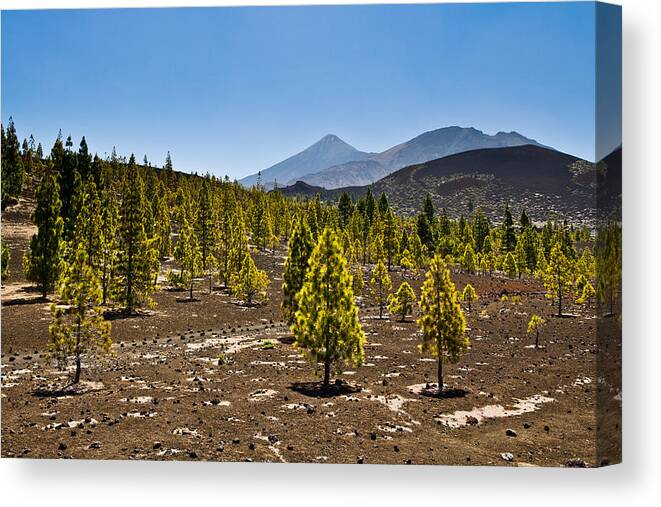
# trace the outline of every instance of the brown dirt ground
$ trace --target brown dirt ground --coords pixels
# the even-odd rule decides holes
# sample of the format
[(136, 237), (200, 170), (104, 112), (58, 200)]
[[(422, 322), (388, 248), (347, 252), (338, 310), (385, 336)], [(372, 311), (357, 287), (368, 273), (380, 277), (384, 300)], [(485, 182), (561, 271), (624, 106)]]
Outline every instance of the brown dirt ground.
[[(411, 317), (404, 323), (378, 318), (378, 310), (366, 299), (361, 301), (361, 321), (367, 336), (365, 365), (356, 368), (342, 367), (333, 374), (340, 382), (329, 393), (319, 389), (321, 367), (302, 360), (279, 313), (283, 250), (273, 254), (257, 254), (257, 264), (270, 272), (270, 301), (262, 307), (244, 308), (222, 290), (197, 289), (195, 302), (183, 302), (187, 293), (162, 291), (155, 293), (156, 310), (137, 317), (112, 320), (113, 355), (84, 358), (83, 387), (79, 392), (57, 392), (67, 384), (68, 374), (59, 371), (46, 355), (49, 317), (48, 302), (38, 298), (17, 274), (3, 290), (2, 323), (2, 457), (303, 462), (482, 465), (533, 465), (562, 466), (574, 459), (598, 466), (596, 403), (596, 320), (592, 309), (568, 308), (574, 317), (557, 318), (537, 283), (454, 273), (458, 290), (471, 281), (481, 298), (466, 315), (471, 346), (457, 364), (445, 366), (445, 382), (455, 395), (440, 399), (424, 393), (425, 383), (434, 386), (437, 364), (418, 353), (419, 330)], [(536, 351), (526, 333), (527, 320), (533, 311), (548, 319), (541, 338), (543, 347)], [(503, 417), (488, 417), (475, 424), (466, 424), (466, 416), (455, 412), (478, 410)], [(497, 295), (503, 290), (522, 295), (522, 303), (501, 302)], [(605, 402), (620, 406), (619, 392), (608, 389)], [(422, 277), (408, 277), (418, 294)], [(402, 281), (401, 273), (392, 273), (394, 288)], [(217, 364), (221, 353), (227, 358), (226, 364)]]

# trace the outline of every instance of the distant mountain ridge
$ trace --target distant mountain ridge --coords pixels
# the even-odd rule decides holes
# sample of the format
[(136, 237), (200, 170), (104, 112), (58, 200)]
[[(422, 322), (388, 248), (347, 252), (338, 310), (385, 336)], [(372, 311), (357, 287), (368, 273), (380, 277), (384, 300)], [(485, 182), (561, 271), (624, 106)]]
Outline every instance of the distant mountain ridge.
[[(517, 132), (499, 132), (492, 136), (472, 127), (451, 126), (425, 132), (407, 141), (392, 147), (380, 153), (370, 153), (359, 151), (335, 135), (329, 134), (303, 151), (281, 162), (261, 171), (261, 182), (268, 189), (272, 188), (275, 181), (282, 185), (290, 185), (298, 181), (303, 181), (311, 185), (331, 189), (349, 186), (360, 186), (372, 183), (404, 167), (437, 159), (454, 154), (478, 149), (530, 145), (548, 148), (535, 140), (528, 138)], [(254, 174), (239, 181), (247, 186), (256, 184), (260, 175)]]
[(594, 219), (594, 193), (597, 182), (598, 172), (594, 165), (562, 152), (536, 145), (528, 145), (472, 150), (405, 167), (369, 185), (327, 189), (301, 181), (280, 190), (285, 196), (311, 198), (317, 193), (324, 199), (334, 201), (345, 191), (355, 199), (364, 195), (370, 185), (376, 196), (386, 193), (389, 201), (398, 214), (411, 215), (419, 212), (424, 196), (429, 193), (437, 209), (446, 208), (451, 215), (470, 214), (472, 207), (481, 207), (489, 217), (496, 221), (501, 218), (503, 204), (508, 203), (518, 210), (524, 208), (531, 218), (544, 221), (549, 213), (572, 218), (577, 223), (588, 223)]
[(275, 182), (285, 185), (290, 181), (299, 179), (306, 174), (323, 170), (329, 167), (352, 161), (364, 160), (375, 154), (359, 151), (335, 135), (328, 134), (306, 149), (256, 174), (251, 175), (240, 180), (243, 185), (248, 186), (255, 185), (260, 178), (263, 185), (267, 188), (273, 188)]
[(349, 162), (331, 167), (320, 172), (308, 174), (292, 180), (300, 180), (313, 185), (331, 189), (346, 186), (357, 186), (370, 184), (404, 167), (437, 159), (454, 154), (480, 149), (532, 145), (549, 148), (516, 132), (499, 132), (492, 136), (472, 127), (468, 128), (453, 126), (426, 132), (408, 141), (397, 145), (371, 157), (367, 160)]

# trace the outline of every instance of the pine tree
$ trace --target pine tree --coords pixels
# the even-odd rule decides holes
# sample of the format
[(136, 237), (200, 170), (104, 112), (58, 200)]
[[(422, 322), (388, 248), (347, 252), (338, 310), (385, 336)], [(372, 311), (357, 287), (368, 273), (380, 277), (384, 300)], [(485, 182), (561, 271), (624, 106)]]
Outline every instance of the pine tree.
[[(387, 260), (387, 266), (389, 272), (392, 268), (393, 256), (396, 254), (397, 246), (396, 227), (394, 214), (390, 208), (388, 207), (384, 213), (383, 218), (383, 240), (382, 242)], [(381, 197), (385, 197), (384, 193)]]
[(478, 297), (476, 292), (473, 286), (469, 282), (465, 287), (462, 293), (462, 297), (463, 301), (467, 302), (469, 310), (471, 310), (471, 303), (477, 301)]
[(551, 251), (551, 256), (548, 263), (544, 284), (547, 291), (547, 298), (552, 299), (557, 299), (558, 303), (558, 316), (562, 316), (562, 312), (563, 298), (568, 296), (571, 291), (574, 279), (574, 271), (571, 260), (564, 254), (562, 246), (559, 242), (556, 242)]
[(54, 290), (62, 268), (63, 238), (63, 220), (60, 215), (61, 206), (58, 182), (52, 169), (48, 163), (47, 169), (37, 190), (36, 200), (37, 202), (33, 220), (38, 229), (38, 233), (32, 236), (29, 252), (25, 260), (25, 270), (27, 279), (36, 283), (41, 287), (43, 297)]
[(337, 237), (333, 230), (326, 228), (314, 249), (309, 262), (309, 268), (305, 281), (298, 298), (298, 308), (292, 328), (296, 344), (311, 361), (324, 363), (324, 386), (329, 386), (331, 366), (342, 361), (355, 365), (363, 364), (364, 358), (364, 346), (365, 336), (358, 319), (358, 309), (355, 303), (352, 288), (352, 278), (350, 274)]
[(159, 180), (154, 207), (154, 217), (156, 244), (159, 258), (162, 259), (168, 258), (171, 254), (171, 223), (169, 207), (169, 193), (164, 183)]
[(101, 191), (101, 221), (102, 225), (99, 239), (100, 247), (98, 255), (100, 279), (102, 294), (102, 304), (105, 305), (110, 297), (113, 289), (116, 285), (117, 263), (119, 254), (118, 243), (118, 230), (120, 219), (117, 192), (113, 185), (110, 185)]
[(199, 211), (197, 215), (197, 233), (202, 260), (202, 269), (206, 272), (209, 267), (209, 262), (212, 255), (213, 247), (215, 243), (214, 232), (214, 224), (216, 220), (213, 203), (213, 198), (210, 185), (209, 180), (205, 179), (202, 185), (199, 206)]
[(130, 313), (143, 303), (151, 303), (150, 294), (153, 289), (154, 282), (155, 266), (158, 262), (154, 239), (148, 238), (144, 226), (147, 205), (144, 192), (144, 183), (137, 169), (133, 154), (129, 162), (123, 182), (121, 209), (118, 244), (119, 252), (117, 267), (117, 280), (118, 286), (117, 301), (125, 305), (125, 312)]
[(622, 234), (621, 225), (615, 222), (609, 221), (608, 223), (599, 227), (596, 240), (595, 249), (595, 258), (598, 301), (608, 304), (609, 308), (609, 314), (614, 315), (616, 297), (621, 289), (622, 271)]
[(74, 355), (76, 368), (73, 383), (78, 383), (81, 375), (81, 356), (91, 349), (96, 348), (106, 352), (110, 351), (111, 344), (110, 333), (110, 323), (105, 321), (100, 306), (102, 298), (101, 289), (98, 278), (92, 268), (87, 262), (87, 254), (81, 242), (74, 249), (71, 262), (66, 268), (59, 291), (61, 302), (69, 308), (51, 303), (52, 322), (49, 328), (51, 354), (58, 359), (59, 364), (65, 364), (70, 355)]
[(388, 296), (388, 309), (391, 314), (400, 316), (399, 321), (404, 322), (407, 315), (411, 314), (413, 310), (413, 305), (416, 301), (416, 296), (412, 288), (407, 282), (403, 282), (395, 293)]
[(2, 193), (1, 200), (3, 209), (9, 204), (15, 201), (20, 195), (24, 183), (25, 175), (23, 160), (20, 153), (20, 145), (12, 117), (10, 117), (6, 132), (3, 127), (2, 134), (1, 157), (1, 179)]
[(182, 281), (188, 284), (189, 290), (189, 299), (193, 300), (193, 291), (194, 279), (200, 272), (203, 266), (201, 249), (194, 226), (195, 220), (195, 216), (190, 199), (184, 197), (184, 201), (181, 206), (178, 213), (179, 223), (179, 238), (174, 251), (174, 257), (181, 267)]
[(518, 273), (517, 263), (515, 257), (511, 251), (505, 255), (503, 262), (503, 269), (507, 274), (509, 278), (516, 278)]
[(382, 261), (379, 260), (374, 269), (370, 282), (372, 295), (379, 306), (379, 318), (383, 318), (383, 310), (390, 292), (392, 288), (392, 284), (386, 268)]
[(448, 269), (440, 255), (436, 254), (432, 260), (423, 285), (420, 300), (421, 317), (418, 321), (422, 331), (423, 341), (420, 348), (423, 353), (429, 353), (438, 360), (437, 366), (438, 388), (439, 395), (443, 394), (443, 363), (457, 362), (460, 354), (468, 348), (468, 340), (465, 336), (466, 325), (463, 313), (457, 301), (457, 294)]
[(476, 259), (474, 251), (470, 243), (468, 243), (465, 248), (463, 253), (462, 262), (462, 268), (471, 275), (476, 269)]
[(435, 214), (435, 209), (429, 193), (427, 193), (423, 205), (423, 213), (429, 225), (432, 226), (434, 222)]
[(283, 315), (289, 324), (293, 324), (297, 308), (298, 310), (297, 296), (303, 285), (308, 268), (308, 262), (314, 246), (311, 232), (303, 215), (301, 215), (289, 243), (289, 252), (284, 265), (282, 291), (282, 309)]
[(504, 219), (502, 227), (502, 252), (505, 254), (514, 251), (516, 244), (516, 235), (515, 231), (511, 212), (507, 204), (504, 211)]
[(77, 214), (74, 225), (74, 229), (72, 242), (76, 245), (72, 248), (75, 250), (77, 245), (81, 246), (86, 256), (86, 263), (95, 274), (99, 275), (100, 263), (99, 257), (102, 247), (101, 243), (103, 223), (101, 214), (98, 213), (101, 208), (101, 202), (98, 195), (94, 181), (90, 180), (84, 187), (80, 210)]
[(545, 324), (545, 320), (538, 315), (537, 314), (533, 314), (528, 322), (527, 331), (528, 334), (535, 334), (535, 349), (539, 349), (539, 336), (540, 330), (543, 326)]
[(342, 229), (345, 229), (349, 224), (352, 215), (354, 210), (353, 202), (351, 198), (347, 192), (343, 192), (339, 200), (338, 210), (340, 217), (340, 225)]
[(267, 273), (264, 271), (258, 270), (250, 253), (246, 252), (244, 258), (240, 272), (232, 279), (232, 290), (235, 295), (239, 297), (248, 305), (265, 302), (268, 298), (268, 294), (267, 290), (270, 283)]
[(589, 307), (591, 299), (595, 296), (595, 290), (591, 283), (588, 280), (583, 286), (580, 296), (576, 302), (579, 304), (587, 304)]
[(400, 260), (400, 267), (406, 271), (411, 270), (415, 272), (415, 262), (413, 258), (408, 249), (405, 249), (402, 253)]

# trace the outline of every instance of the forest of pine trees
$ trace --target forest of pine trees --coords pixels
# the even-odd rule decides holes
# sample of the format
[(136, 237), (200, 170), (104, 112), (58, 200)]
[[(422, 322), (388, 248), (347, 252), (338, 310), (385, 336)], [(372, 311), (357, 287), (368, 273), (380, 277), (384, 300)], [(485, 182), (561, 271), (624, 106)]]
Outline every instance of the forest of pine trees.
[[(453, 271), (487, 277), (534, 278), (540, 280), (559, 315), (574, 304), (589, 304), (593, 298), (604, 312), (612, 313), (621, 282), (621, 229), (614, 224), (596, 234), (554, 220), (535, 225), (523, 210), (518, 225), (509, 206), (504, 206), (501, 224), (492, 224), (479, 207), (455, 219), (435, 208), (429, 195), (424, 198), (419, 215), (405, 218), (392, 209), (385, 193), (375, 197), (370, 187), (358, 201), (343, 193), (336, 204), (314, 199), (287, 199), (277, 189), (269, 193), (258, 187), (247, 189), (226, 178), (189, 175), (175, 171), (169, 151), (162, 170), (113, 153), (104, 159), (90, 153), (84, 136), (75, 150), (73, 139), (59, 135), (48, 155), (31, 138), (20, 145), (12, 120), (2, 131), (2, 208), (16, 202), (27, 182), (31, 180), (36, 204), (33, 219), (37, 229), (24, 260), (26, 278), (38, 286), (44, 298), (52, 296), (77, 308), (65, 316), (59, 309), (53, 313), (52, 350), (59, 356), (79, 353), (94, 342), (107, 350), (107, 331), (100, 320), (105, 311), (133, 314), (153, 307), (152, 294), (165, 285), (187, 291), (191, 301), (196, 291), (229, 290), (236, 299), (251, 307), (268, 299), (269, 275), (255, 265), (256, 256), (280, 249), (286, 250), (282, 287), (282, 314), (292, 328), (297, 344), (309, 358), (324, 365), (324, 382), (328, 383), (332, 366), (339, 362), (361, 363), (363, 339), (355, 298), (363, 295), (364, 277), (369, 272), (369, 299), (382, 318), (386, 307), (401, 320), (417, 312), (423, 335), (422, 350), (439, 359), (439, 389), (442, 389), (442, 363), (455, 360), (466, 346), (463, 313), (457, 299), (463, 299), (469, 307), (480, 297), (471, 285), (458, 295), (451, 278)], [(389, 272), (397, 270), (407, 278), (426, 273), (418, 310), (415, 293), (405, 281), (393, 295)], [(3, 241), (3, 279), (9, 254)], [(75, 329), (77, 325), (96, 332), (84, 336)], [(176, 267), (164, 273), (165, 261)]]

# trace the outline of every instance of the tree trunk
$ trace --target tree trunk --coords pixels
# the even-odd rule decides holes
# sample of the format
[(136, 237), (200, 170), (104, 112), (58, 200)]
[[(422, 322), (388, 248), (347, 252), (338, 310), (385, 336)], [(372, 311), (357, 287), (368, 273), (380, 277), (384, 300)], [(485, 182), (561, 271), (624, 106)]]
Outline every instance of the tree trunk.
[(80, 319), (79, 317), (77, 322), (76, 339), (76, 350), (75, 348), (76, 356), (76, 369), (73, 384), (77, 384), (80, 380), (81, 372), (80, 346), (80, 342), (81, 324)]
[(323, 385), (327, 388), (330, 384), (330, 361), (327, 359), (324, 364), (324, 376)]
[(558, 305), (559, 303), (558, 312), (558, 317), (561, 317), (562, 315), (562, 292), (563, 291), (559, 290), (558, 295)]
[(439, 354), (438, 359), (437, 371), (438, 387), (438, 394), (441, 395), (443, 394), (443, 365), (442, 356), (443, 355)]
[(535, 349), (538, 349), (539, 345), (539, 332), (537, 329), (536, 334)]

